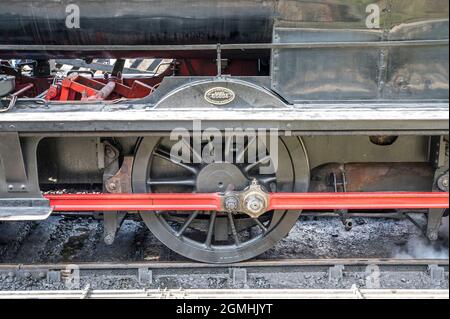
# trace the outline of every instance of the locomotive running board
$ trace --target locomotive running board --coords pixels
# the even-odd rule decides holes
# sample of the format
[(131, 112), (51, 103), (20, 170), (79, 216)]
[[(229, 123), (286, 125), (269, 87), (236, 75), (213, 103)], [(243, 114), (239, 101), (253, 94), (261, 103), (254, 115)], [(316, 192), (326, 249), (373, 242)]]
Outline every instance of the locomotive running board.
[[(415, 192), (375, 193), (365, 192), (363, 193), (274, 193), (268, 194), (268, 205), (266, 211), (273, 210), (335, 210), (339, 209), (358, 210), (403, 209), (449, 209), (449, 193), (431, 192)], [(173, 193), (171, 194), (82, 194), (46, 195), (54, 212), (118, 211), (224, 211), (224, 200), (225, 196), (217, 193), (201, 194), (185, 194)]]
[(424, 103), (406, 103), (322, 104), (297, 104), (283, 108), (251, 109), (234, 109), (190, 108), (144, 109), (152, 105), (136, 104), (93, 105), (87, 104), (82, 106), (71, 104), (57, 106), (59, 111), (43, 108), (29, 110), (16, 108), (0, 116), (0, 129), (6, 132), (17, 132), (21, 134), (49, 136), (56, 135), (77, 135), (88, 132), (92, 135), (137, 135), (142, 136), (156, 132), (169, 132), (180, 128), (193, 129), (194, 121), (201, 122), (203, 128), (215, 128), (222, 130), (237, 127), (260, 129), (271, 129), (276, 128), (280, 131), (289, 131), (297, 135), (323, 134), (334, 135), (353, 134), (368, 135), (385, 134), (402, 135), (406, 134), (425, 135), (447, 135), (449, 130), (448, 102)]

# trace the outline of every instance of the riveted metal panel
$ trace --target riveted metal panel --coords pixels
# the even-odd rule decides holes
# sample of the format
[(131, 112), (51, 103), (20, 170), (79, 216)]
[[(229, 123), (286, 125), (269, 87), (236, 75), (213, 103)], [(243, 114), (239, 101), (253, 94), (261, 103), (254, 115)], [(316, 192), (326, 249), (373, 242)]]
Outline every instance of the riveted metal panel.
[[(407, 47), (401, 48), (389, 48), (389, 57), (387, 64), (386, 84), (383, 91), (383, 98), (388, 99), (448, 99), (449, 85), (449, 62), (448, 57), (449, 53), (448, 44), (429, 47), (417, 47), (413, 49)], [(449, 8), (447, 1), (434, 0), (422, 1), (413, 1), (397, 0), (392, 2), (392, 11), (389, 41), (429, 40), (438, 39), (448, 39), (449, 35), (448, 12)]]
[[(329, 101), (363, 101), (448, 100), (448, 42), (431, 45), (429, 41), (440, 40), (448, 40), (448, 2), (441, 0), (426, 1), (422, 0), (404, 1), (385, 0), (374, 3), (370, 1), (350, 2), (346, 1), (328, 2), (318, 2), (286, 1), (278, 9), (284, 12), (274, 30), (273, 43), (311, 43), (311, 48), (273, 48), (272, 53), (272, 88), (292, 103), (324, 100)], [(380, 9), (380, 27), (373, 29), (367, 27), (366, 22), (368, 14), (366, 10), (369, 4), (376, 4)], [(329, 47), (317, 47), (317, 43), (334, 43)], [(419, 45), (410, 45), (403, 41), (420, 41)], [(294, 18), (294, 12), (298, 12), (298, 17)]]

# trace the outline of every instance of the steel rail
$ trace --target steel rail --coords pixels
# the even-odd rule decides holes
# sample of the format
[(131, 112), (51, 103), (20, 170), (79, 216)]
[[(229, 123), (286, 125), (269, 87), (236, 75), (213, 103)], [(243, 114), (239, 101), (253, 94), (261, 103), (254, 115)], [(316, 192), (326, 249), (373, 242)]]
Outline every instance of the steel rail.
[[(195, 273), (210, 273), (216, 276), (230, 276), (232, 270), (245, 270), (254, 275), (262, 276), (273, 273), (286, 274), (298, 274), (303, 271), (319, 271), (314, 267), (322, 267), (322, 272), (340, 265), (345, 267), (346, 271), (356, 270), (361, 272), (361, 267), (377, 266), (380, 272), (411, 271), (417, 267), (419, 272), (428, 272), (435, 267), (442, 267), (441, 271), (448, 272), (449, 260), (437, 259), (371, 259), (303, 259), (281, 260), (258, 260), (229, 264), (206, 264), (191, 262), (143, 262), (121, 263), (81, 263), (76, 265), (72, 264), (32, 264), (28, 265), (0, 264), (0, 272), (13, 272), (26, 273), (47, 271), (65, 271), (77, 268), (81, 272), (104, 271), (109, 274), (114, 270), (143, 270), (153, 272), (151, 278), (182, 276), (191, 276)], [(301, 299), (330, 298), (336, 299), (349, 298), (361, 299), (384, 298), (397, 298), (401, 299), (412, 298), (449, 299), (449, 289), (361, 289), (353, 285), (351, 289), (185, 289), (163, 289), (107, 290), (93, 290), (88, 285), (85, 289), (65, 290), (14, 291), (0, 291), (0, 299), (115, 299), (120, 298), (143, 299), (175, 298), (180, 299), (200, 298), (253, 299), (286, 299), (290, 298)]]
[(131, 290), (89, 290), (91, 289), (77, 290), (41, 291), (0, 291), (0, 299), (235, 299), (265, 299), (269, 300), (278, 299), (449, 299), (449, 290), (441, 289), (360, 289), (353, 287), (350, 289), (185, 289), (171, 289), (163, 290), (153, 289)]
[[(381, 193), (367, 192), (359, 193), (269, 193), (269, 202), (267, 210), (314, 210), (347, 209), (377, 210), (382, 209), (445, 209), (449, 207), (449, 193), (439, 192), (385, 192)], [(143, 211), (223, 211), (223, 195), (217, 193), (201, 194), (181, 194), (177, 193), (167, 194), (154, 194), (79, 194), (45, 195), (54, 211), (58, 212), (75, 211), (83, 212), (90, 211), (115, 211), (119, 210), (130, 211), (138, 210)]]
[(72, 263), (36, 264), (0, 264), (0, 271), (21, 270), (43, 270), (47, 269), (60, 270), (71, 268), (75, 266), (81, 270), (116, 270), (145, 268), (152, 269), (172, 270), (179, 269), (183, 270), (200, 269), (210, 269), (227, 268), (231, 267), (236, 268), (274, 268), (285, 267), (334, 266), (338, 265), (347, 266), (366, 266), (370, 265), (385, 266), (413, 266), (422, 267), (434, 265), (449, 267), (449, 259), (393, 259), (387, 258), (383, 259), (377, 258), (339, 258), (337, 259), (288, 259), (266, 260), (255, 260), (242, 262), (231, 264), (212, 264), (192, 262), (175, 262), (169, 261), (153, 262), (155, 261), (141, 262), (115, 263), (116, 262)]
[[(329, 48), (359, 48), (363, 47), (372, 48), (383, 48), (413, 46), (425, 46), (448, 45), (450, 39), (440, 39), (438, 40), (415, 40), (393, 41), (376, 41), (346, 42), (342, 41), (318, 42), (272, 43), (229, 44), (220, 44), (220, 50), (252, 50), (275, 49), (306, 49)], [(96, 45), (19, 45), (0, 45), (0, 51), (82, 51), (86, 52), (103, 51), (199, 51), (212, 50), (216, 51), (219, 44), (192, 45)]]

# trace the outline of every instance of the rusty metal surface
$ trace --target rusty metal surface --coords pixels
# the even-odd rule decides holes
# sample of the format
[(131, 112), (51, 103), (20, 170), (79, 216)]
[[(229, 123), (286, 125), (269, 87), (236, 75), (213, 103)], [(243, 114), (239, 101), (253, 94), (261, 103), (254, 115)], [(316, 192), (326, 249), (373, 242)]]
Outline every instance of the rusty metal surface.
[(130, 156), (125, 156), (121, 167), (117, 173), (112, 177), (107, 180), (105, 184), (106, 190), (110, 193), (133, 193), (132, 189), (131, 180), (132, 170), (134, 159), (134, 157)]
[(334, 174), (338, 176), (345, 174), (347, 183), (346, 187), (348, 192), (365, 192), (388, 191), (431, 191), (433, 183), (434, 171), (432, 167), (427, 163), (358, 163), (340, 164), (337, 163), (333, 164), (326, 164), (315, 169), (312, 173), (312, 178), (310, 192), (324, 192), (334, 190), (330, 180), (330, 174)]

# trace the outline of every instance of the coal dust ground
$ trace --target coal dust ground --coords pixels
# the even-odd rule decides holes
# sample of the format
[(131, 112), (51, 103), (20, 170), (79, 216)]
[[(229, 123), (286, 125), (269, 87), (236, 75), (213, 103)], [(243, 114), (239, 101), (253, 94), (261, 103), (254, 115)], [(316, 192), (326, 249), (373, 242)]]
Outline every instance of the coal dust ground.
[[(0, 263), (29, 264), (41, 263), (114, 262), (151, 261), (182, 261), (186, 260), (161, 244), (147, 229), (141, 220), (136, 217), (125, 220), (112, 247), (103, 242), (103, 223), (91, 217), (52, 216), (49, 220), (38, 222), (28, 222), (0, 223)], [(338, 218), (301, 217), (288, 236), (273, 248), (257, 258), (261, 260), (311, 258), (387, 258), (448, 259), (448, 218), (441, 229), (441, 238), (438, 242), (432, 243), (425, 239), (420, 229), (406, 219), (385, 219), (355, 218), (353, 230), (347, 232)], [(275, 275), (263, 278), (253, 277), (246, 286), (252, 288), (347, 288), (354, 284), (364, 288), (364, 276), (360, 274), (351, 275), (342, 282), (331, 287), (327, 277), (322, 273), (313, 272), (282, 280)], [(167, 279), (153, 282), (152, 288), (231, 288), (228, 280), (216, 277), (198, 278), (190, 275), (186, 278), (177, 278), (171, 282)], [(0, 290), (64, 289), (60, 284), (48, 284), (46, 278), (20, 278), (12, 274), (0, 274)], [(448, 288), (448, 272), (444, 282), (437, 287), (428, 282), (428, 274), (418, 275), (406, 274), (392, 274), (395, 278), (387, 277), (383, 279), (385, 288)], [(114, 276), (100, 277), (93, 275), (92, 278), (84, 278), (82, 284), (87, 284), (96, 289), (132, 289), (143, 288), (134, 279)], [(425, 220), (421, 214), (413, 217), (420, 223), (424, 224)]]

